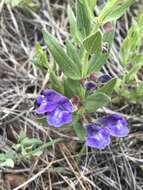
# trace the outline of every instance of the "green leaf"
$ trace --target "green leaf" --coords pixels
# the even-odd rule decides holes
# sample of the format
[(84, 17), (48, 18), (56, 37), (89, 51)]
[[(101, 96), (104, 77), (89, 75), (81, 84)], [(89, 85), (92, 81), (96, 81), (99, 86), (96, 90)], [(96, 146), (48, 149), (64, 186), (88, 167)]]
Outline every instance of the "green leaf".
[(135, 88), (137, 89), (132, 90), (130, 93), (129, 97), (127, 98), (130, 98), (131, 102), (132, 100), (134, 104), (135, 103), (143, 101), (143, 82), (142, 82)]
[(85, 140), (86, 132), (84, 127), (78, 122), (74, 122), (73, 124), (73, 128), (77, 136), (80, 140), (82, 142)]
[[(27, 157), (29, 157), (28, 152), (24, 146), (22, 144), (20, 148), (22, 156), (29, 158)], [(31, 150), (31, 147), (30, 148)]]
[(97, 32), (88, 36), (83, 42), (83, 44), (85, 48), (87, 51), (88, 52), (92, 54), (94, 53), (98, 53), (101, 52), (102, 40), (102, 36), (100, 31), (97, 31)]
[(114, 78), (108, 82), (102, 87), (98, 90), (98, 92), (102, 92), (110, 96), (111, 96), (112, 93), (115, 87), (117, 80), (118, 79)]
[(2, 153), (0, 153), (0, 161), (5, 161), (6, 159), (6, 154)]
[(68, 6), (67, 11), (68, 17), (70, 28), (70, 32), (72, 36), (75, 41), (79, 41), (78, 33), (77, 32), (77, 28), (76, 19), (72, 9), (69, 3)]
[(32, 7), (33, 4), (33, 6), (36, 4), (32, 3), (32, 0), (5, 0), (6, 3), (11, 4), (9, 5), (13, 7), (20, 6), (28, 6)]
[(0, 166), (5, 167), (15, 168), (14, 167), (14, 161), (10, 158), (9, 158), (5, 160), (5, 162), (0, 163)]
[(120, 53), (119, 54), (120, 60), (122, 65), (127, 66), (128, 62), (128, 59), (130, 55), (130, 50), (131, 52), (130, 48), (131, 50), (130, 42), (129, 38), (126, 38), (121, 45), (120, 49)]
[(42, 70), (46, 70), (50, 67), (48, 65), (48, 61), (46, 53), (42, 48), (38, 42), (37, 41), (35, 47), (36, 51), (36, 55), (33, 61), (34, 64)]
[(25, 131), (22, 130), (20, 133), (20, 134), (17, 135), (17, 142), (21, 142), (25, 137), (26, 139), (26, 135)]
[(143, 32), (142, 34), (143, 28), (143, 13), (141, 14), (140, 15), (138, 24), (140, 29), (140, 37), (143, 38)]
[(79, 33), (82, 40), (88, 36), (90, 32), (91, 28), (89, 27), (91, 26), (90, 21), (90, 10), (86, 0), (77, 0), (77, 8), (76, 12), (77, 22), (77, 28)]
[(44, 117), (40, 117), (36, 119), (37, 123), (41, 125), (45, 126), (49, 125), (47, 123), (47, 116), (42, 116)]
[(136, 0), (109, 0), (106, 4), (102, 11), (101, 12), (99, 16), (99, 20), (101, 23), (105, 23), (111, 21), (116, 20), (121, 17), (124, 13), (135, 1)]
[(40, 139), (34, 138), (29, 139), (27, 136), (26, 138), (24, 138), (20, 144), (24, 146), (24, 147), (34, 145), (38, 145), (42, 143), (42, 141)]
[(80, 81), (76, 80), (68, 79), (70, 78), (65, 78), (64, 81), (64, 93), (67, 97), (71, 98), (73, 96), (79, 96), (80, 94)]
[[(138, 86), (136, 89), (136, 97), (140, 99), (141, 100), (143, 100), (143, 80)], [(138, 102), (138, 99), (137, 100)]]
[(92, 72), (96, 72), (100, 71), (102, 67), (106, 62), (109, 56), (112, 46), (113, 40), (114, 40), (115, 32), (115, 22), (111, 24), (113, 24), (113, 31), (111, 32), (105, 32), (103, 36), (103, 42), (106, 42), (108, 45), (108, 53), (101, 53), (103, 52), (95, 54), (92, 55), (90, 60), (89, 63), (88, 74), (90, 74)]
[(105, 94), (101, 92), (96, 92), (86, 98), (84, 105), (86, 113), (90, 113), (94, 112), (99, 108), (101, 108), (108, 105), (111, 101), (111, 98)]
[(141, 54), (135, 54), (137, 55), (133, 55), (130, 59), (132, 62), (133, 63), (138, 64), (143, 63), (143, 55)]
[(35, 151), (31, 151), (30, 154), (33, 156), (37, 156), (38, 157), (42, 155), (43, 151), (41, 150), (33, 150)]
[(79, 69), (80, 71), (81, 69), (81, 63), (80, 58), (77, 52), (77, 50), (69, 40), (66, 41), (67, 53), (71, 59), (75, 62)]
[(23, 0), (6, 0), (6, 3), (10, 4), (12, 7), (18, 6)]
[(94, 10), (97, 0), (87, 0), (89, 6), (92, 12)]
[(129, 59), (133, 52), (138, 49), (138, 48), (140, 44), (140, 32), (138, 24), (134, 21), (133, 20), (133, 24), (129, 30), (128, 33), (127, 37), (126, 37), (122, 43), (120, 48), (120, 52), (119, 54), (120, 60), (122, 65), (127, 66), (129, 63)]
[(32, 151), (31, 152), (32, 155), (37, 154), (37, 152), (43, 151), (43, 150), (52, 146), (55, 144), (56, 144), (62, 141), (62, 139), (60, 138), (58, 138), (54, 140), (51, 140), (48, 142), (40, 146), (34, 150)]
[(52, 88), (61, 93), (63, 93), (63, 87), (56, 75), (53, 71), (50, 71), (50, 75), (51, 85)]
[(118, 78), (117, 78), (115, 87), (114, 88), (115, 92), (119, 93), (121, 88), (121, 86), (125, 85), (124, 84), (124, 81), (122, 79)]
[(80, 79), (81, 73), (78, 67), (74, 62), (64, 51), (55, 38), (48, 32), (43, 32), (44, 39), (47, 44), (49, 49), (55, 60), (58, 64), (60, 68), (66, 76), (72, 79)]
[(135, 78), (137, 75), (138, 71), (142, 68), (143, 64), (143, 62), (138, 63), (140, 64), (134, 64), (130, 71), (127, 73), (126, 78), (127, 79), (125, 79), (127, 83), (133, 81), (131, 80), (135, 80)]
[(93, 54), (91, 57), (90, 61), (89, 62), (88, 74), (90, 74), (92, 72), (97, 72), (101, 70), (102, 66), (106, 63), (107, 57), (107, 55), (102, 53), (96, 53), (98, 54)]
[(103, 42), (104, 42), (108, 43), (109, 49), (109, 53), (110, 51), (111, 50), (115, 35), (116, 26), (116, 22), (112, 22), (112, 26), (113, 28), (112, 32), (104, 32), (103, 37)]

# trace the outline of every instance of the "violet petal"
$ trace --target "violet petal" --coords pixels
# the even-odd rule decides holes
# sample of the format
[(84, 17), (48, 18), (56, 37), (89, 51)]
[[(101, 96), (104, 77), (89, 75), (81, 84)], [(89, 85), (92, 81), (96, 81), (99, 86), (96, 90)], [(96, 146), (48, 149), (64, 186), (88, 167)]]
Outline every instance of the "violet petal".
[(42, 95), (44, 95), (47, 101), (48, 102), (52, 102), (50, 101), (54, 102), (52, 101), (56, 102), (60, 99), (62, 95), (55, 91), (56, 90), (50, 89), (45, 89), (44, 91), (43, 89)]
[(43, 95), (39, 95), (36, 100), (37, 104), (39, 105), (44, 101), (45, 97)]
[(58, 103), (59, 107), (60, 107), (64, 110), (69, 112), (73, 112), (73, 106), (71, 102), (70, 103), (69, 99), (63, 96), (62, 96)]
[(61, 127), (63, 125), (68, 124), (72, 122), (72, 113), (71, 113), (67, 111), (65, 111), (59, 108), (56, 108), (53, 112), (49, 113), (48, 118), (47, 120), (49, 125), (52, 126), (57, 127)]
[(129, 129), (127, 127), (127, 122), (125, 118), (117, 114), (113, 114), (111, 115), (105, 116), (100, 119), (99, 121), (102, 125), (106, 126), (110, 134), (111, 135), (117, 137), (124, 137), (129, 133)]
[(92, 147), (100, 149), (104, 149), (106, 147), (110, 144), (110, 136), (106, 128), (100, 128), (98, 124), (93, 124), (95, 125), (91, 125), (87, 127), (87, 132), (86, 145)]

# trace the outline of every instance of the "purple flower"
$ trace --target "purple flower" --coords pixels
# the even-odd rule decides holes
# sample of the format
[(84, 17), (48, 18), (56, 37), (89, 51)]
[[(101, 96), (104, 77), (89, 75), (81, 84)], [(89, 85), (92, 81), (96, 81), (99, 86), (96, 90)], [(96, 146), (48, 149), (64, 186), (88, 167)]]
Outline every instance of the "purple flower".
[(129, 132), (128, 128), (127, 127), (127, 121), (121, 116), (116, 114), (112, 114), (112, 115), (105, 116), (98, 120), (98, 124), (92, 124), (87, 127), (87, 132), (86, 145), (91, 147), (100, 148), (98, 149), (103, 149), (110, 144), (110, 135), (116, 137), (125, 137)]
[(127, 127), (127, 122), (124, 117), (120, 116), (122, 115), (113, 114), (111, 115), (105, 116), (100, 119), (99, 122), (103, 125), (107, 127), (109, 134), (115, 137), (123, 137), (127, 136), (128, 132), (129, 134), (129, 129)]
[(43, 91), (41, 95), (37, 97), (37, 103), (39, 107), (36, 110), (36, 111), (38, 114), (42, 114), (47, 113), (48, 116), (47, 119), (48, 124), (55, 127), (61, 127), (61, 126), (72, 122), (72, 117), (73, 107), (69, 99), (62, 95), (51, 89), (47, 89)]
[(87, 128), (87, 134), (86, 145), (92, 147), (100, 149), (103, 149), (110, 144), (110, 136), (107, 129), (106, 128), (102, 128), (97, 124), (92, 124), (94, 125), (89, 125)]
[(99, 75), (98, 81), (102, 82), (100, 83), (105, 83), (109, 81), (110, 79), (111, 81), (111, 77), (109, 75), (105, 74), (104, 74), (100, 76)]
[(37, 103), (39, 106), (36, 110), (36, 111), (38, 114), (42, 114), (50, 112), (54, 110), (57, 106), (57, 104), (61, 98), (61, 95), (55, 91), (51, 89), (45, 89), (40, 96), (37, 97)]
[(57, 127), (61, 127), (61, 126), (72, 122), (72, 116), (71, 112), (69, 112), (59, 108), (56, 108), (54, 111), (49, 114), (47, 120), (49, 125)]

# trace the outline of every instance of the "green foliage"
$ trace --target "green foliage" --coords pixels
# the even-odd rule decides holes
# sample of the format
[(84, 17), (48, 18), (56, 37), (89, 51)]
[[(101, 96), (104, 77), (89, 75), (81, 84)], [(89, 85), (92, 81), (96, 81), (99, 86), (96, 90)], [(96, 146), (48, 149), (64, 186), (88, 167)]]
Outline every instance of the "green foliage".
[(133, 19), (133, 23), (130, 29), (129, 29), (127, 37), (126, 37), (121, 45), (120, 52), (120, 60), (122, 65), (127, 66), (129, 64), (130, 58), (133, 52), (136, 52), (134, 51), (138, 50), (140, 43), (140, 32), (141, 32), (139, 27), (136, 21), (134, 20)]
[(132, 25), (130, 28), (126, 37), (123, 41), (120, 48), (120, 52), (119, 57), (120, 57), (120, 61), (124, 68), (124, 73), (123, 77), (119, 80), (116, 88), (116, 92), (122, 97), (123, 97), (127, 100), (133, 103), (139, 102), (143, 100), (141, 93), (143, 90), (142, 82), (138, 74), (142, 67), (143, 69), (143, 54), (142, 56), (140, 49), (141, 51), (143, 37), (142, 33), (143, 25), (143, 15), (141, 15), (137, 22), (134, 18), (132, 24)]
[(80, 140), (81, 142), (85, 140), (85, 138), (86, 132), (84, 127), (78, 122), (74, 122), (73, 124), (73, 128), (75, 132), (75, 133)]
[(99, 108), (101, 108), (108, 105), (111, 101), (111, 98), (104, 93), (100, 92), (94, 92), (94, 93), (86, 98), (85, 101), (84, 107), (86, 111), (86, 113), (90, 113), (94, 112)]
[(36, 7), (36, 4), (31, 1), (33, 0), (5, 0), (5, 4), (6, 3), (13, 7), (18, 7), (16, 6), (21, 7), (29, 7), (33, 8)]
[(13, 152), (8, 152), (6, 153), (0, 153), (0, 167), (8, 167), (13, 168), (14, 166), (15, 157), (15, 153)]
[(87, 0), (89, 8), (92, 10), (90, 11), (93, 11), (95, 7), (97, 0)]
[(26, 160), (24, 159), (29, 158), (35, 156), (41, 156), (41, 155), (45, 149), (52, 146), (56, 143), (60, 142), (62, 140), (59, 138), (55, 140), (50, 140), (49, 142), (45, 143), (43, 143), (40, 139), (36, 138), (28, 138), (25, 133), (26, 132), (21, 132), (17, 137), (17, 144), (13, 145), (13, 148), (15, 151), (4, 153), (0, 153), (0, 166), (3, 167), (9, 167), (13, 168), (17, 159)]
[(59, 65), (61, 69), (67, 77), (71, 78), (72, 79), (79, 79), (81, 75), (80, 72), (79, 68), (78, 67), (74, 61), (67, 55), (57, 41), (50, 33), (46, 32), (43, 33), (45, 41), (47, 44), (49, 49), (55, 60)]
[(77, 22), (73, 11), (69, 3), (68, 5), (67, 12), (70, 28), (70, 32), (74, 40), (75, 41), (79, 41), (80, 40), (78, 35), (77, 26)]
[(94, 34), (92, 34), (86, 38), (83, 42), (83, 44), (85, 48), (88, 52), (92, 54), (101, 52), (102, 40), (102, 36), (100, 31), (95, 32)]
[(79, 54), (78, 56), (78, 51), (77, 50), (72, 43), (68, 40), (67, 42), (66, 40), (66, 44), (67, 52), (68, 56), (75, 62), (79, 69), (80, 71), (81, 69), (81, 64), (82, 66), (81, 62)]
[(134, 0), (108, 0), (108, 1), (105, 6), (101, 12), (99, 16), (99, 22), (104, 23), (111, 21), (116, 20), (121, 17), (126, 10), (136, 1)]
[[(67, 8), (67, 12), (69, 24), (69, 27), (71, 35), (71, 39), (65, 40), (66, 44), (61, 46), (57, 40), (48, 32), (44, 30), (43, 35), (44, 39), (49, 51), (55, 60), (52, 63), (48, 64), (47, 59), (47, 55), (39, 45), (36, 46), (37, 50), (37, 62), (36, 64), (39, 68), (44, 69), (50, 74), (50, 84), (48, 84), (48, 88), (53, 88), (60, 92), (69, 98), (78, 97), (78, 102), (74, 105), (74, 109), (72, 126), (76, 134), (82, 142), (85, 138), (85, 129), (81, 125), (81, 119), (86, 118), (86, 114), (89, 114), (97, 111), (97, 109), (104, 107), (111, 103), (111, 99), (112, 93), (115, 89), (120, 89), (120, 85), (119, 80), (114, 78), (108, 82), (104, 84), (98, 84), (98, 90), (94, 91), (88, 91), (84, 85), (84, 81), (90, 80), (92, 72), (100, 73), (102, 67), (106, 62), (110, 56), (112, 45), (114, 39), (115, 33), (116, 20), (121, 17), (128, 7), (134, 3), (134, 0), (108, 0), (105, 6), (101, 12), (98, 17), (94, 17), (93, 11), (96, 5), (96, 0), (76, 0), (76, 7), (72, 8), (72, 2), (70, 0)], [(111, 20), (112, 31), (106, 31), (101, 29), (103, 24)], [(133, 71), (125, 77), (130, 81), (134, 76)], [(124, 50), (122, 50), (120, 54), (121, 59), (124, 59)], [(133, 56), (139, 63), (142, 58)], [(135, 68), (137, 73), (141, 65), (140, 62), (139, 65)], [(45, 119), (42, 119), (43, 125), (45, 125)], [(107, 50), (103, 52), (105, 44)], [(141, 18), (139, 23), (143, 22)]]
[(80, 93), (80, 89), (81, 91), (80, 86), (81, 88), (80, 83), (78, 80), (73, 80), (65, 77), (64, 80), (64, 93), (67, 97), (71, 98), (71, 97), (76, 95), (77, 97)]
[[(36, 154), (33, 155), (33, 150), (34, 150), (41, 145), (42, 145), (42, 141), (36, 138), (28, 138), (24, 132), (21, 132), (19, 136), (17, 138), (17, 144), (12, 147), (24, 157), (22, 158), (29, 158), (31, 156), (36, 156)], [(42, 154), (42, 150), (41, 152), (37, 152), (37, 156), (40, 156)]]
[(92, 72), (99, 72), (104, 64), (105, 64), (110, 54), (111, 48), (112, 48), (112, 44), (114, 39), (115, 31), (115, 23), (116, 22), (112, 23), (113, 27), (113, 31), (111, 32), (104, 32), (103, 37), (103, 43), (105, 42), (108, 46), (108, 52), (106, 53), (102, 53), (101, 51), (96, 53), (96, 54), (91, 55), (91, 57), (89, 61), (88, 72), (88, 74)]
[(109, 96), (111, 96), (114, 89), (116, 85), (117, 80), (118, 79), (114, 78), (108, 82), (103, 86), (99, 89), (99, 92), (102, 92), (108, 95)]
[(64, 90), (62, 85), (60, 81), (54, 72), (54, 71), (51, 70), (50, 72), (51, 86), (52, 88), (61, 93), (63, 93)]
[(48, 65), (48, 61), (46, 53), (42, 48), (38, 42), (37, 42), (35, 46), (36, 53), (35, 58), (33, 61), (34, 64), (42, 70), (46, 70), (50, 67)]
[(77, 0), (77, 8), (76, 12), (77, 22), (77, 30), (79, 33), (81, 40), (82, 40), (88, 36), (90, 32), (91, 28), (90, 28), (91, 26), (90, 11), (87, 1), (88, 0)]
[(143, 62), (139, 62), (141, 63), (136, 63), (138, 64), (135, 63), (130, 70), (126, 75), (125, 77), (125, 81), (128, 83), (132, 82), (137, 76), (138, 72), (142, 67), (143, 66)]
[(12, 7), (18, 6), (21, 2), (22, 3), (23, 0), (6, 0), (6, 3), (10, 4)]

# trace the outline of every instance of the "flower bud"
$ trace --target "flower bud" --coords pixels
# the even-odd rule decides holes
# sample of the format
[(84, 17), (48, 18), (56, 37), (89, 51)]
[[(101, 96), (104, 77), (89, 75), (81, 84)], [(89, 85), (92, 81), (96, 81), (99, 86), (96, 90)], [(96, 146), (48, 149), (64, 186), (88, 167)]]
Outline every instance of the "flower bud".
[(95, 81), (97, 78), (97, 76), (95, 72), (92, 72), (89, 77), (90, 80)]
[(84, 82), (85, 83), (87, 79), (85, 78), (80, 78), (80, 83), (83, 87), (84, 86)]
[(109, 51), (109, 44), (106, 42), (105, 41), (102, 45), (102, 53), (108, 53)]
[(95, 82), (91, 81), (86, 81), (84, 84), (84, 86), (87, 90), (92, 91), (96, 90), (97, 88), (97, 86)]
[(112, 32), (113, 30), (112, 22), (108, 22), (104, 24), (103, 27), (106, 32)]
[(102, 82), (100, 83), (105, 83), (110, 80), (111, 80), (111, 77), (108, 75), (106, 74), (102, 74), (104, 75), (99, 76), (98, 81)]
[(77, 96), (73, 96), (71, 99), (72, 104), (74, 105), (78, 105), (80, 101), (79, 97)]

